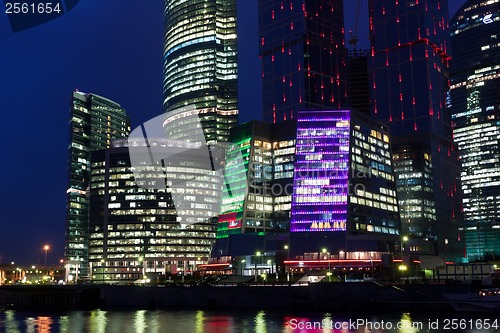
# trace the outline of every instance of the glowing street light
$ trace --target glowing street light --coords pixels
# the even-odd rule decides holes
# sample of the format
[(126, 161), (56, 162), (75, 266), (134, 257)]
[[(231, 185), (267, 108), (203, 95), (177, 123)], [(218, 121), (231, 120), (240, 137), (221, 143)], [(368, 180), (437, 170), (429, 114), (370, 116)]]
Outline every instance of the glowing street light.
[[(257, 258), (255, 258), (254, 262), (255, 278), (255, 283), (257, 283)], [(257, 251), (255, 255), (257, 257), (261, 256), (261, 252), (259, 251)]]
[(48, 245), (44, 245), (43, 249), (45, 250), (45, 268), (47, 265), (47, 259), (48, 251), (50, 248), (50, 246)]
[(328, 258), (328, 270), (327, 275), (330, 283), (331, 281), (331, 275), (332, 275), (331, 271), (330, 254), (326, 248), (323, 248), (322, 251), (323, 254), (325, 254), (325, 259)]

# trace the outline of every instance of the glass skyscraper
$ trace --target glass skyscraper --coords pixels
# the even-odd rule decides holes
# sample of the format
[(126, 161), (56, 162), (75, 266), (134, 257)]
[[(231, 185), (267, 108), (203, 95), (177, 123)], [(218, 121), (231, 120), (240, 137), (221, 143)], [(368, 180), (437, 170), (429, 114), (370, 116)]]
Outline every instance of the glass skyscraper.
[(458, 145), (462, 166), (461, 178), (464, 195), (463, 199), (467, 253), (470, 260), (491, 259), (500, 256), (500, 127), (500, 0), (472, 0), (466, 2), (451, 21), (451, 37), (453, 56), (450, 69), (451, 89), (450, 104), (453, 112), (454, 132), (454, 140)]
[(399, 243), (400, 227), (399, 213), (393, 169), (388, 128), (358, 112), (347, 110), (333, 111), (300, 111), (298, 115), (296, 151), (290, 232), (290, 252), (294, 255), (302, 255), (309, 252), (319, 252), (322, 247), (328, 248), (331, 253), (343, 252), (346, 258), (368, 259), (379, 258), (382, 253), (394, 252)]
[[(226, 150), (231, 128), (237, 125), (238, 117), (237, 19), (236, 10), (236, 0), (189, 0), (185, 1), (165, 0), (164, 14), (165, 24), (163, 76), (164, 109), (165, 113), (163, 129), (166, 138), (178, 141), (174, 145), (182, 145), (182, 142), (197, 143), (202, 146), (200, 150), (209, 151), (211, 165), (207, 163), (208, 157), (203, 160), (204, 155), (165, 160), (167, 168), (167, 186), (172, 195), (182, 198), (182, 203), (176, 201), (175, 207), (181, 229), (189, 227), (208, 228), (213, 231), (210, 235), (211, 242), (215, 242), (215, 234), (220, 207), (223, 180), (220, 173), (224, 155)], [(187, 253), (183, 262), (192, 260)], [(209, 254), (211, 249), (207, 248), (203, 257)], [(198, 238), (193, 236), (192, 242), (196, 242)]]
[(450, 44), (448, 16), (448, 2), (441, 0), (371, 0), (369, 4), (371, 43), (370, 77), (372, 115), (389, 126), (393, 141), (393, 153), (403, 234), (413, 236), (410, 247), (415, 254), (438, 254), (452, 260), (462, 260), (465, 247), (463, 234), (458, 230), (463, 227), (462, 198), (458, 149), (452, 140), (451, 111), (446, 106), (449, 84), (448, 80)]
[(232, 234), (247, 233), (263, 233), (273, 231), (284, 232), (289, 230), (295, 149), (296, 122), (292, 121), (278, 124), (271, 124), (258, 121), (251, 121), (238, 126), (233, 129), (230, 136), (232, 144), (226, 158), (225, 183), (222, 195), (221, 214), (218, 221), (218, 238), (226, 238)]
[[(186, 273), (196, 270), (197, 265), (207, 260), (215, 234), (215, 225), (206, 223), (179, 224), (180, 214), (176, 208), (171, 191), (166, 188), (160, 189), (145, 188), (145, 183), (152, 185), (157, 182), (163, 183), (170, 172), (170, 167), (157, 160), (154, 164), (146, 163), (132, 166), (128, 145), (146, 145), (145, 141), (130, 139), (113, 140), (111, 148), (93, 152), (91, 160), (90, 201), (90, 226), (89, 259), (92, 270), (91, 274), (93, 282), (119, 283), (132, 282), (139, 279), (148, 279), (155, 281), (166, 274), (180, 272)], [(134, 161), (142, 160), (149, 163), (150, 157), (147, 152), (141, 156), (134, 150)], [(192, 187), (183, 189), (189, 195), (193, 196), (205, 189)], [(157, 140), (149, 139), (148, 145), (171, 144), (168, 140), (163, 139)], [(141, 172), (142, 178), (135, 177), (134, 173)]]
[(65, 256), (67, 278), (70, 274), (74, 278), (89, 278), (88, 263), (89, 219), (89, 192), (91, 166), (90, 157), (92, 151), (110, 147), (111, 140), (127, 136), (130, 131), (129, 120), (124, 109), (118, 104), (106, 98), (96, 95), (75, 91), (72, 95), (70, 113), (70, 138), (68, 154), (68, 178)]
[(226, 141), (229, 135), (229, 129), (237, 123), (238, 105), (237, 101), (238, 93), (237, 46), (236, 0), (191, 0), (185, 1), (165, 0), (165, 25), (163, 79), (164, 107), (165, 111), (171, 116), (176, 114), (178, 120), (175, 125), (187, 129), (191, 125), (182, 120), (184, 112), (197, 112), (200, 119), (207, 142)]
[(263, 116), (264, 121), (276, 123), (295, 118), (299, 110), (310, 109), (339, 109), (347, 106), (347, 51), (345, 47), (344, 34), (343, 0), (313, 0), (293, 1), (259, 0), (259, 21), (260, 53), (262, 64)]

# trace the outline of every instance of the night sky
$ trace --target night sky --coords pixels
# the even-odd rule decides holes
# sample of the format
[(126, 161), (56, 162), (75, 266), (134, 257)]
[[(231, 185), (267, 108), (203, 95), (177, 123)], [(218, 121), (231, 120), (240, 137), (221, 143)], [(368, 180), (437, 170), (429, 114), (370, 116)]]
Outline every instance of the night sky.
[[(65, 224), (65, 193), (67, 186), (67, 155), (69, 126), (69, 102), (73, 89), (99, 94), (120, 103), (126, 110), (132, 121), (132, 128), (162, 113), (162, 63), (163, 1), (84, 0), (66, 14), (52, 21), (28, 30), (13, 33), (3, 9), (0, 13), (0, 62), (2, 66), (0, 77), (0, 172), (1, 181), (0, 214), (0, 262), (14, 262), (24, 264), (43, 264), (45, 252), (41, 249), (45, 243), (51, 246), (48, 256), (48, 264), (56, 263), (63, 257)], [(261, 94), (257, 26), (257, 1), (239, 0), (239, 27), (240, 122), (260, 118)], [(359, 48), (368, 48), (367, 11), (365, 7), (361, 12), (359, 31)], [(346, 0), (346, 32), (354, 26), (356, 0)], [(466, 0), (450, 0), (450, 14), (454, 13)]]

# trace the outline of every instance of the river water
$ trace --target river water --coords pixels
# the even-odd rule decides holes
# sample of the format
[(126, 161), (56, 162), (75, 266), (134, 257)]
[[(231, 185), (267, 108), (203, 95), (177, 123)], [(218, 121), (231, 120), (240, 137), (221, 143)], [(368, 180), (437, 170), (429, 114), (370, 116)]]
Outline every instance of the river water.
[(387, 313), (379, 315), (359, 313), (297, 313), (282, 311), (270, 311), (248, 310), (228, 311), (224, 310), (210, 311), (134, 310), (95, 310), (91, 311), (29, 312), (9, 310), (0, 313), (0, 333), (64, 333), (154, 333), (255, 333), (345, 333), (354, 332), (373, 333), (394, 332), (406, 333), (429, 332), (500, 332), (500, 316), (481, 314), (435, 313)]

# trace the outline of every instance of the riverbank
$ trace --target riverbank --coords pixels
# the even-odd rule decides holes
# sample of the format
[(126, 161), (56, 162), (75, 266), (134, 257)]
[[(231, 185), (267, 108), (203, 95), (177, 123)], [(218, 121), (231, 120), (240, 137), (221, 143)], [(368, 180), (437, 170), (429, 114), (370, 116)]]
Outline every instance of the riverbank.
[(404, 310), (426, 309), (431, 310), (451, 310), (450, 304), (442, 297), (443, 293), (465, 293), (469, 291), (469, 285), (443, 284), (383, 285), (373, 282), (359, 282), (355, 283), (318, 283), (305, 286), (272, 285), (240, 286), (170, 286), (161, 287), (102, 285), (48, 286), (0, 286), (0, 306), (18, 309), (59, 308), (70, 309), (87, 309), (113, 307), (158, 308), (192, 309), (243, 308), (317, 310), (342, 309), (357, 310), (371, 309)]

